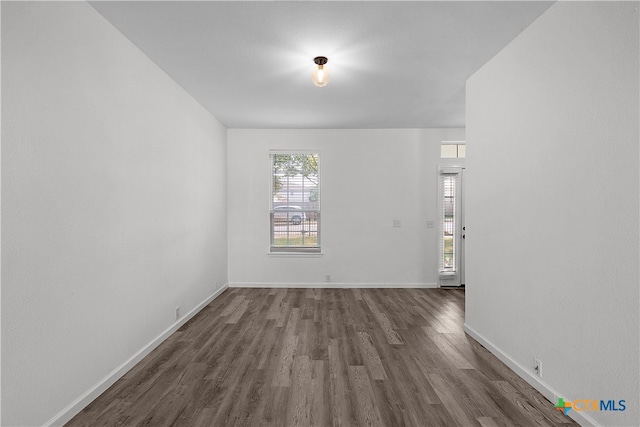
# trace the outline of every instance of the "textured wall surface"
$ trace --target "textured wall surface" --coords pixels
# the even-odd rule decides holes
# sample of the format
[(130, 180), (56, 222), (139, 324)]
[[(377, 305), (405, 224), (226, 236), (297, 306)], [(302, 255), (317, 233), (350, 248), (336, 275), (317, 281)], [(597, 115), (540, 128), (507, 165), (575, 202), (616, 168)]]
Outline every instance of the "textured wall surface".
[[(431, 285), (436, 284), (436, 228), (426, 228), (427, 220), (436, 220), (437, 164), (461, 163), (462, 159), (439, 159), (441, 140), (464, 140), (464, 129), (380, 130), (232, 130), (228, 131), (229, 205), (229, 284), (257, 283), (325, 286), (325, 275), (331, 275), (333, 285), (388, 285), (392, 286)], [(291, 258), (269, 256), (269, 149), (298, 149), (319, 150), (321, 158), (322, 257), (301, 257)], [(393, 228), (393, 219), (401, 220), (401, 228)]]
[(472, 77), (467, 84), (467, 139), (476, 149), (467, 157), (467, 325), (528, 371), (532, 372), (534, 356), (542, 360), (542, 383), (569, 401), (579, 399), (627, 400), (626, 412), (584, 412), (586, 416), (603, 425), (638, 425), (639, 411), (639, 170), (638, 3), (586, 2), (558, 2)]
[(174, 323), (176, 305), (186, 314), (226, 283), (226, 129), (85, 2), (17, 2), (2, 4), (2, 425), (42, 425)]

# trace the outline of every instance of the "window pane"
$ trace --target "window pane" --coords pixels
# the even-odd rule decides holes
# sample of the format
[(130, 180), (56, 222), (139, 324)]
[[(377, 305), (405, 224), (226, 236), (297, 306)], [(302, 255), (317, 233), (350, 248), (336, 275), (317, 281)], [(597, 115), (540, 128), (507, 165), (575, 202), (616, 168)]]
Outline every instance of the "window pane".
[(457, 145), (455, 144), (442, 144), (441, 147), (441, 158), (456, 158), (457, 156)]
[(455, 245), (456, 217), (457, 178), (458, 174), (440, 174), (440, 193), (441, 201), (440, 224), (440, 229), (442, 233), (439, 244), (440, 255), (439, 266), (440, 272), (454, 272), (456, 265), (456, 249)]
[(271, 247), (271, 252), (285, 251), (310, 252), (319, 252), (320, 244), (320, 202), (319, 179), (319, 157), (317, 153), (271, 153), (271, 197), (270, 201)]
[(441, 144), (441, 158), (464, 158), (466, 153), (466, 144)]

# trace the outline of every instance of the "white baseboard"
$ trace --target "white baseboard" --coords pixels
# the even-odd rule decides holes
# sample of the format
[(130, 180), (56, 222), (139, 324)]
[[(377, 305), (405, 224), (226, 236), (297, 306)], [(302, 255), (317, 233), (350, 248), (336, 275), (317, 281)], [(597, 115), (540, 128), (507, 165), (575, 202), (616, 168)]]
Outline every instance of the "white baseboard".
[[(482, 345), (517, 374), (538, 391), (548, 400), (555, 405), (560, 397), (567, 397), (567, 395), (561, 393), (552, 388), (538, 377), (531, 371), (523, 366), (501, 350), (479, 333), (465, 323), (464, 326), (464, 331)], [(597, 422), (583, 412), (575, 411), (570, 411), (567, 415), (582, 426), (601, 426)]]
[(327, 282), (311, 283), (296, 283), (254, 282), (230, 282), (228, 287), (249, 288), (334, 288), (338, 289), (343, 288), (396, 288), (400, 289), (405, 288), (436, 288), (439, 286), (435, 283), (352, 283)]
[(141, 360), (157, 347), (164, 341), (229, 287), (227, 283), (193, 309), (178, 320), (153, 340), (142, 348), (136, 353), (87, 391), (70, 404), (56, 415), (46, 422), (44, 426), (62, 426), (70, 420), (123, 376)]

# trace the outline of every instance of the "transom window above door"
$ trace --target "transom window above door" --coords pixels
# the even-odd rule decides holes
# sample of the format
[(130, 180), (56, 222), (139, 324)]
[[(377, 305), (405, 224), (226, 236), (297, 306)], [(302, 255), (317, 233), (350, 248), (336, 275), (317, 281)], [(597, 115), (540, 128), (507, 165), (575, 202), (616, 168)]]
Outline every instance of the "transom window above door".
[(465, 141), (443, 141), (441, 145), (441, 158), (466, 158), (466, 145)]

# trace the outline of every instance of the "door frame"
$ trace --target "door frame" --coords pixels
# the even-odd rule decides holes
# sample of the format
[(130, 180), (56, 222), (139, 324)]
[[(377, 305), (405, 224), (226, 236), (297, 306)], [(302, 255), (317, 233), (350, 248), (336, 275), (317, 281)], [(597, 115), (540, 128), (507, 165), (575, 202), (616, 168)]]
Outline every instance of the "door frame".
[[(464, 201), (464, 166), (438, 166), (438, 182), (437, 197), (438, 221), (436, 245), (437, 258), (436, 259), (436, 269), (438, 276), (437, 287), (458, 287), (465, 284), (465, 255), (464, 220), (465, 216), (464, 211), (465, 206)], [(453, 231), (453, 241), (455, 257), (455, 264), (452, 271), (441, 271), (441, 267), (440, 262), (443, 256), (441, 249), (441, 240), (444, 234), (443, 220), (444, 210), (444, 198), (443, 189), (441, 183), (441, 176), (444, 174), (452, 174), (457, 175), (456, 186), (456, 193), (454, 209), (454, 221), (455, 227)]]

